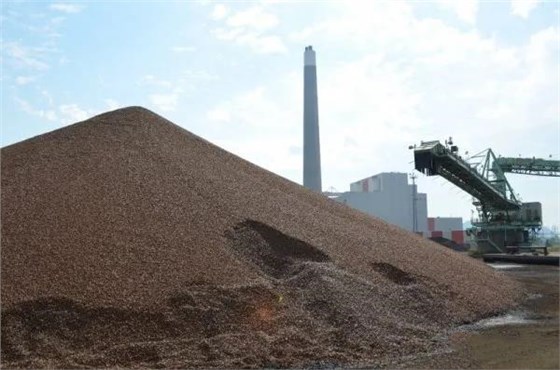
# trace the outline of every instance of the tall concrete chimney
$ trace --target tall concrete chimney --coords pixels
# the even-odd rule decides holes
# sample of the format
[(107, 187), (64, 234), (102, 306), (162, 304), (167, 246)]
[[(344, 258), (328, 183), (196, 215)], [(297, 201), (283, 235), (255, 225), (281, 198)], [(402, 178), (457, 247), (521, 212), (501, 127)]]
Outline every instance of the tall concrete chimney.
[(310, 189), (318, 192), (322, 192), (321, 175), (320, 146), (319, 132), (318, 113), (317, 80), (315, 51), (313, 51), (312, 46), (306, 46), (304, 54), (304, 132), (303, 185)]

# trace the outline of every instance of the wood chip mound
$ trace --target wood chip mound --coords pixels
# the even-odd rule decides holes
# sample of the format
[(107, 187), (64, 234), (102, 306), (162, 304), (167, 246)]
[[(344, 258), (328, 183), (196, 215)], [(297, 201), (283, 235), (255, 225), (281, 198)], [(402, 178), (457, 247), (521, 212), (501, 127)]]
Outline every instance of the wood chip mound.
[(477, 261), (312, 192), (225, 151), (145, 109), (134, 106), (110, 112), (2, 149), (1, 297), (2, 301), (1, 356), (2, 367), (199, 367), (203, 368), (397, 366), (399, 361), (438, 349), (442, 332), (456, 325), (499, 312), (513, 305), (521, 292), (515, 283)]

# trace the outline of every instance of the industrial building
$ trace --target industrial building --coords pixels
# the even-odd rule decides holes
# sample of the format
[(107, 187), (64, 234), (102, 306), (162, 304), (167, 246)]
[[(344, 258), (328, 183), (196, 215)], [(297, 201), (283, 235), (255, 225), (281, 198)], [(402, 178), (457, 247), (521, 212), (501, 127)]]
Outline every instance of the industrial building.
[(381, 218), (387, 222), (429, 238), (445, 238), (462, 246), (466, 241), (464, 229), (462, 217), (428, 217), (427, 206), (427, 194), (418, 192), (416, 184), (408, 184), (408, 174), (391, 172), (392, 173), (382, 173), (351, 183), (349, 192), (339, 193), (327, 193), (331, 198), (377, 218)]
[(416, 184), (408, 184), (408, 175), (404, 173), (382, 173), (351, 183), (349, 192), (333, 194), (330, 196), (335, 200), (348, 205), (365, 213), (382, 219), (389, 223), (396, 225), (407, 230), (412, 231), (424, 236), (428, 236), (427, 197), (425, 193), (418, 193)]
[(465, 233), (463, 229), (463, 223), (462, 218), (458, 217), (429, 217), (428, 220), (428, 230), (429, 232), (428, 237), (436, 238), (441, 237), (451, 240), (458, 244), (465, 244)]

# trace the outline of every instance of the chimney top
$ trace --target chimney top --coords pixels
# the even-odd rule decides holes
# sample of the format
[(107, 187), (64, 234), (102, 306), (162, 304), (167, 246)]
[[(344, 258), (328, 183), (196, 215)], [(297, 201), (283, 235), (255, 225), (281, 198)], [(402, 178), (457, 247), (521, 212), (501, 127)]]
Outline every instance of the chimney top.
[(305, 47), (304, 58), (304, 66), (314, 66), (316, 65), (315, 52), (312, 48), (312, 46), (310, 45)]

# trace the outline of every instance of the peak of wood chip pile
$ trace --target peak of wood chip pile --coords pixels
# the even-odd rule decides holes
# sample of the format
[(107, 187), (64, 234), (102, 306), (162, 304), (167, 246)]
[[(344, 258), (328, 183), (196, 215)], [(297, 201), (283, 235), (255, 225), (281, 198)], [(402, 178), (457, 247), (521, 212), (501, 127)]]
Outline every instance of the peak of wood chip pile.
[(123, 108), (2, 149), (1, 154), (1, 231), (2, 367), (11, 367), (220, 367), (283, 367), (394, 366), (402, 359), (436, 350), (440, 334), (455, 325), (498, 312), (514, 304), (519, 294), (517, 285), (481, 263), (333, 201), (241, 159), (188, 132), (144, 108)]

